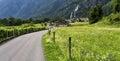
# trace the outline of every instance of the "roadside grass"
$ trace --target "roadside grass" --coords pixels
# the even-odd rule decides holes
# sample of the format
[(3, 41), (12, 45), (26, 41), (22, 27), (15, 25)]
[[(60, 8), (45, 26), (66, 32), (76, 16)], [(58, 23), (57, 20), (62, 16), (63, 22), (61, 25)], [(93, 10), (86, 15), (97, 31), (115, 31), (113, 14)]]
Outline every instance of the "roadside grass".
[(17, 37), (21, 35), (33, 32), (35, 32), (46, 29), (46, 27), (41, 24), (23, 24), (19, 26), (0, 26), (0, 45), (4, 44), (5, 43), (8, 41), (10, 40), (8, 39), (11, 39), (15, 37)]
[(111, 29), (110, 27), (103, 27), (88, 25), (89, 24), (82, 22), (84, 23), (75, 23), (71, 24), (74, 26), (68, 27), (59, 27), (56, 31), (55, 29), (56, 35), (56, 42), (54, 43), (52, 39), (54, 37), (52, 37), (53, 35), (51, 31), (51, 35), (46, 34), (43, 38), (43, 42), (44, 46), (45, 56), (47, 61), (67, 61), (69, 60), (68, 47), (68, 38), (71, 37), (72, 37), (72, 61), (120, 61), (120, 43), (119, 45), (120, 41), (120, 30), (116, 28), (112, 30)]

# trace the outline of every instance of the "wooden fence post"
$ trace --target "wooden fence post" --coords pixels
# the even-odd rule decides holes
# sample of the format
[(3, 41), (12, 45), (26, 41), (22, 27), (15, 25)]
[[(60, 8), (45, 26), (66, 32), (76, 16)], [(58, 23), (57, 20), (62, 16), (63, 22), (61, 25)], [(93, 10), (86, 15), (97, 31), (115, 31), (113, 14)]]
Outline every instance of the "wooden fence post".
[(48, 32), (49, 36), (51, 34), (51, 30), (49, 28)]
[(15, 35), (15, 30), (13, 28), (13, 38)]
[(71, 37), (69, 37), (69, 61), (72, 61), (71, 49)]
[(6, 38), (10, 37), (9, 36), (8, 29), (7, 31), (7, 37)]
[(53, 32), (53, 42), (55, 42), (55, 32)]

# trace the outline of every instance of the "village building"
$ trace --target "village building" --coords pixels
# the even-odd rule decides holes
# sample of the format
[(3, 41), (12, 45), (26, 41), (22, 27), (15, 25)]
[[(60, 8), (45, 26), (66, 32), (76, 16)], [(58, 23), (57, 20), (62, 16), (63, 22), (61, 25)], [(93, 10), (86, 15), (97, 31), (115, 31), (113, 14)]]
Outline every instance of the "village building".
[(70, 26), (70, 22), (64, 20), (60, 20), (55, 22), (55, 26), (62, 26), (62, 27), (66, 26)]

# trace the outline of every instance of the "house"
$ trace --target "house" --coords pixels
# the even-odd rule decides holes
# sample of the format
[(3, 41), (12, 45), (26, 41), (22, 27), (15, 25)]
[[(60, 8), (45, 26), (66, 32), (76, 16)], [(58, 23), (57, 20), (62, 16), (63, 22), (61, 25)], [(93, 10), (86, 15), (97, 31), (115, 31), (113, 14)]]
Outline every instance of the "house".
[(72, 22), (88, 22), (89, 21), (88, 18), (75, 18), (71, 19), (67, 20), (67, 21)]
[(70, 26), (70, 23), (68, 21), (62, 20), (57, 21), (55, 22), (55, 26), (62, 26), (62, 27), (66, 26)]
[(83, 22), (88, 22), (88, 18), (81, 18), (79, 19)]
[(55, 24), (53, 22), (49, 21), (48, 23), (47, 21), (47, 26), (53, 26)]

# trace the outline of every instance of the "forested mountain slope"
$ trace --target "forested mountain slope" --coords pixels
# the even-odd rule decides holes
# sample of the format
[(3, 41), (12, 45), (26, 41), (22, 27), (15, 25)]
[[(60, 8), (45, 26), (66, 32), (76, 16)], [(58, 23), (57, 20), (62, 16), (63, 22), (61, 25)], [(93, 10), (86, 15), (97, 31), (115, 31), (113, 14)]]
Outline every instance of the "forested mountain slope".
[(1, 18), (6, 17), (13, 16), (15, 17), (26, 18), (24, 19), (32, 17), (35, 18), (49, 17), (51, 18), (55, 16), (57, 16), (65, 18), (70, 18), (70, 16), (75, 17), (86, 17), (87, 15), (88, 10), (97, 4), (105, 5), (106, 4), (110, 1), (112, 0), (1, 0), (0, 3), (0, 16)]

